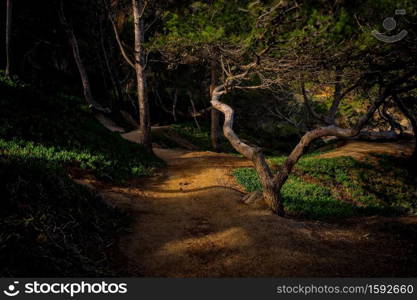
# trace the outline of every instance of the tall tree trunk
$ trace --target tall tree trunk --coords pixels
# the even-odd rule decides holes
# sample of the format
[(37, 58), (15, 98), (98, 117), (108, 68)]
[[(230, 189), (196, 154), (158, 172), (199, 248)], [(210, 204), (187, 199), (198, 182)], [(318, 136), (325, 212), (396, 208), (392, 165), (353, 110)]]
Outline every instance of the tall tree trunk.
[(150, 150), (152, 149), (150, 116), (148, 98), (146, 89), (145, 60), (144, 37), (144, 24), (143, 15), (145, 7), (145, 0), (132, 0), (132, 6), (134, 18), (135, 49), (135, 68), (137, 80), (137, 87), (140, 122), (140, 135), (139, 139), (140, 143)]
[[(211, 111), (211, 142), (213, 150), (217, 152), (220, 152), (220, 112), (216, 109), (213, 107)], [(213, 92), (216, 87), (217, 83), (217, 78), (216, 63), (212, 60), (211, 67), (211, 74), (210, 93), (211, 98), (212, 96)]]
[(11, 58), (11, 34), (12, 14), (12, 0), (7, 0), (6, 26), (6, 39), (5, 43), (6, 49), (6, 64), (5, 75), (10, 78)]
[(72, 49), (73, 55), (79, 71), (83, 87), (84, 96), (87, 103), (93, 108), (97, 110), (102, 112), (109, 113), (109, 109), (102, 107), (99, 103), (95, 101), (93, 96), (91, 90), (90, 84), (86, 69), (83, 62), (81, 58), (78, 42), (75, 35), (71, 25), (67, 20), (64, 13), (63, 1), (61, 1), (58, 15), (61, 23), (65, 30), (69, 40)]

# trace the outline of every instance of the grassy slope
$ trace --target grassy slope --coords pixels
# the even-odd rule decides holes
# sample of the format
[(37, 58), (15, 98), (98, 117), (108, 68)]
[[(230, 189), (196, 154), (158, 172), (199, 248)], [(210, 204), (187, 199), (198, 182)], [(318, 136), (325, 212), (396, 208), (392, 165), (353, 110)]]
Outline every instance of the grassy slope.
[(115, 233), (123, 228), (123, 224), (127, 221), (122, 214), (104, 204), (101, 198), (86, 188), (75, 183), (67, 177), (63, 169), (44, 161), (35, 159), (12, 158), (1, 156), (0, 161), (0, 193), (2, 197), (0, 204), (0, 276), (22, 276), (104, 276), (112, 275), (111, 263), (107, 254), (112, 244)]
[[(365, 162), (359, 162), (349, 157), (342, 157), (327, 159), (319, 159), (309, 156), (300, 160), (295, 169), (293, 174), (283, 188), (282, 193), (286, 208), (291, 214), (314, 219), (336, 219), (356, 216), (377, 215), (397, 215), (407, 213), (415, 213), (417, 209), (417, 180), (410, 174), (402, 164), (406, 163), (397, 158), (379, 157), (378, 163), (369, 161)], [(262, 190), (254, 169), (235, 169), (234, 175), (239, 183), (249, 191)], [(284, 162), (285, 157), (276, 157), (271, 159), (271, 163), (276, 167)]]
[(122, 180), (133, 175), (147, 175), (156, 167), (161, 166), (162, 162), (139, 146), (124, 140), (117, 135), (109, 132), (94, 120), (80, 100), (65, 96), (47, 96), (38, 91), (19, 82), (7, 80), (0, 75), (0, 196), (0, 276), (107, 276), (112, 275), (108, 253), (116, 232), (122, 229), (127, 217), (116, 210), (107, 206), (96, 194), (73, 182), (67, 175), (66, 168), (80, 168), (106, 179)]
[(97, 122), (94, 119), (80, 99), (67, 96), (47, 96), (38, 91), (17, 83), (0, 78), (0, 148), (3, 154), (12, 157), (30, 157), (71, 166), (75, 166), (93, 171), (97, 176), (113, 179), (123, 179), (133, 175), (137, 176), (150, 174), (153, 168), (162, 166), (162, 162), (154, 156), (146, 152), (141, 146), (122, 139), (119, 134), (110, 132)]

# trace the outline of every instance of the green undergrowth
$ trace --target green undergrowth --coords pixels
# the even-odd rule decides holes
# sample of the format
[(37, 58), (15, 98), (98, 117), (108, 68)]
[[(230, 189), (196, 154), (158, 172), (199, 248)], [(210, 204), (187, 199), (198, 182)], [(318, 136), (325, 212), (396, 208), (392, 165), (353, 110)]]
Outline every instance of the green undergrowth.
[(154, 168), (162, 166), (162, 162), (139, 145), (122, 139), (119, 134), (110, 132), (97, 122), (81, 99), (64, 95), (46, 95), (40, 91), (15, 81), (8, 80), (0, 76), (0, 150), (3, 155), (10, 157), (40, 159), (60, 164), (64, 166), (72, 166), (91, 171), (98, 177), (114, 180), (121, 180), (133, 176), (141, 176), (151, 174)]
[(110, 276), (115, 275), (112, 267), (111, 252), (115, 235), (119, 234), (127, 223), (128, 218), (115, 209), (107, 206), (99, 196), (87, 188), (72, 181), (61, 167), (45, 160), (22, 157), (11, 157), (0, 155), (0, 192), (1, 196), (0, 207), (0, 277), (26, 277), (41, 276), (45, 277), (82, 276)]
[(211, 148), (210, 133), (209, 128), (205, 126), (198, 128), (194, 124), (190, 123), (182, 123), (180, 124), (172, 124), (171, 127), (174, 131), (187, 140), (196, 146), (204, 150), (208, 150)]
[[(405, 166), (406, 162), (398, 158), (383, 156), (378, 156), (376, 160), (370, 160), (363, 162), (357, 161), (350, 157), (341, 157), (324, 159), (310, 156), (301, 159), (281, 191), (286, 209), (290, 215), (313, 219), (336, 219), (360, 216), (381, 215), (390, 216), (417, 213), (417, 179), (412, 176)], [(238, 182), (249, 192), (262, 190), (257, 174), (253, 169), (247, 168), (235, 169), (233, 173)], [(284, 162), (285, 157), (275, 157), (270, 159), (270, 163), (275, 170), (279, 170), (280, 165)]]

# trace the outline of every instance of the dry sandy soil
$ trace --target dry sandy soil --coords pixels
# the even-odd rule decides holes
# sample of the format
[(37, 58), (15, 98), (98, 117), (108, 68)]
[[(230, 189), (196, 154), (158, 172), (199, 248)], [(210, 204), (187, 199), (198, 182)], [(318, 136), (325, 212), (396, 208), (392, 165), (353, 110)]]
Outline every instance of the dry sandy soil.
[(318, 156), (318, 157), (323, 158), (330, 158), (344, 156), (350, 156), (358, 160), (362, 160), (370, 157), (370, 154), (386, 154), (391, 156), (402, 157), (411, 155), (414, 148), (413, 143), (408, 141), (396, 142), (374, 142), (352, 141), (343, 143), (340, 147), (339, 147), (331, 151)]
[[(280, 218), (263, 209), (257, 209), (240, 203), (243, 194), (231, 175), (231, 169), (251, 165), (246, 159), (227, 155), (208, 152), (194, 152), (177, 149), (155, 149), (156, 154), (169, 165), (154, 177), (132, 181), (122, 186), (97, 185), (108, 201), (133, 215), (134, 223), (129, 233), (119, 238), (119, 251), (123, 258), (119, 265), (121, 273), (133, 276), (160, 277), (254, 277), (349, 276), (375, 277), (386, 276), (417, 276), (416, 244), (417, 232), (417, 217), (388, 218), (376, 217), (346, 220), (338, 224)], [(363, 154), (362, 149), (375, 149), (359, 142), (334, 150), (343, 153), (350, 152), (353, 156)], [(396, 145), (384, 146), (395, 152)]]

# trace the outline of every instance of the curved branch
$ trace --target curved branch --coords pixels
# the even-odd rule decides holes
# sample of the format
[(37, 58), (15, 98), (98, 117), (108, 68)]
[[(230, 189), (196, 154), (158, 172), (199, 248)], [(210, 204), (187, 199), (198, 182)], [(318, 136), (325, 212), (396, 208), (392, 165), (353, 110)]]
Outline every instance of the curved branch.
[(211, 103), (213, 107), (224, 114), (225, 119), (223, 127), (224, 134), (225, 136), (236, 150), (247, 158), (252, 160), (256, 149), (248, 145), (241, 141), (235, 133), (233, 129), (234, 119), (234, 110), (228, 105), (224, 103), (220, 102), (220, 97), (226, 93), (225, 86), (224, 84), (215, 88), (212, 93)]
[(359, 134), (363, 128), (372, 117), (377, 109), (383, 104), (388, 96), (385, 91), (380, 93), (378, 98), (368, 110), (368, 112), (361, 117), (354, 128), (348, 129), (343, 128), (332, 125), (315, 129), (306, 133), (288, 157), (279, 173), (276, 174), (273, 180), (274, 186), (278, 191), (286, 181), (294, 166), (304, 153), (305, 149), (316, 139), (327, 136), (331, 136), (345, 138), (350, 138)]
[(288, 157), (279, 173), (276, 174), (273, 180), (274, 186), (278, 191), (283, 186), (291, 172), (294, 166), (298, 161), (304, 153), (306, 148), (315, 140), (321, 137), (328, 136), (332, 136), (348, 138), (356, 135), (357, 131), (353, 129), (346, 129), (342, 128), (332, 125), (330, 126), (318, 128), (308, 132), (302, 137), (300, 141)]
[(403, 129), (402, 127), (388, 111), (387, 101), (385, 104), (377, 110), (381, 118), (382, 119), (387, 122), (388, 122), (391, 128), (391, 132), (392, 130), (394, 133), (397, 128), (400, 132), (400, 135), (404, 134), (403, 133)]
[(109, 14), (109, 19), (112, 25), (113, 30), (115, 34), (115, 37), (121, 53), (126, 62), (133, 68), (135, 69), (135, 65), (132, 61), (127, 54), (125, 49), (123, 45), (118, 32), (117, 27), (114, 21), (110, 15)]

